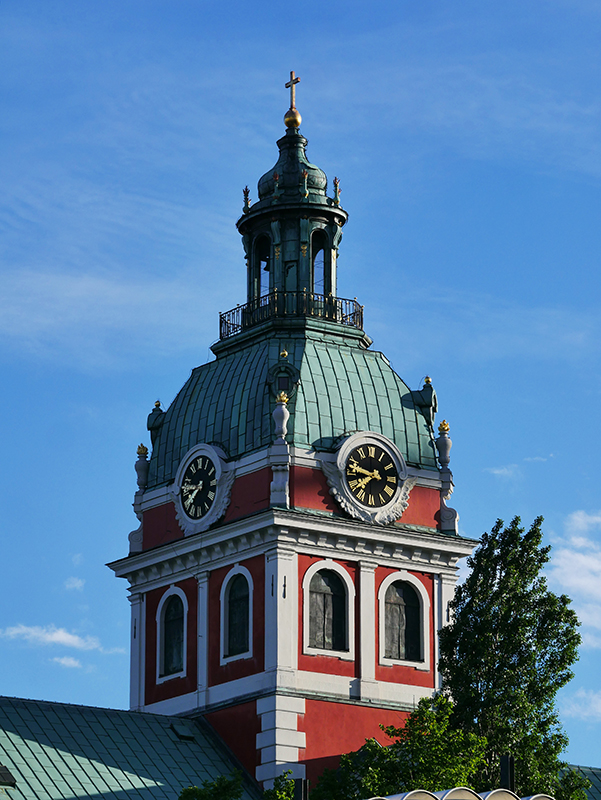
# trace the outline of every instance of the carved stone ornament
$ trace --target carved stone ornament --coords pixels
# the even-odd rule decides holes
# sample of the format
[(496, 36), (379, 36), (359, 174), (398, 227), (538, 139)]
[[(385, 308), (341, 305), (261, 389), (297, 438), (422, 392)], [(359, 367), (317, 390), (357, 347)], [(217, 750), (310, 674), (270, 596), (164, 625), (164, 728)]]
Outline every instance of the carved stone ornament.
[[(361, 432), (347, 437), (341, 444), (337, 453), (335, 462), (322, 460), (322, 467), (332, 494), (342, 509), (353, 518), (363, 521), (386, 525), (399, 519), (408, 506), (410, 490), (415, 486), (416, 479), (408, 476), (407, 466), (402, 455), (396, 446), (382, 434), (371, 432)], [(368, 450), (370, 446), (386, 453), (394, 464), (398, 479), (393, 493), (388, 502), (375, 508), (370, 507), (361, 502), (352, 492), (347, 479), (347, 468), (353, 453), (362, 447)]]
[[(206, 444), (199, 444), (188, 451), (180, 463), (173, 486), (169, 489), (175, 507), (176, 517), (185, 535), (189, 536), (206, 530), (223, 516), (229, 504), (232, 487), (236, 471), (225, 462), (225, 454), (220, 448)], [(182, 490), (182, 486), (192, 464), (197, 463), (200, 458), (205, 464), (208, 458), (215, 469), (214, 477), (215, 483), (214, 490), (214, 498), (208, 510), (200, 518), (192, 519), (186, 512)]]

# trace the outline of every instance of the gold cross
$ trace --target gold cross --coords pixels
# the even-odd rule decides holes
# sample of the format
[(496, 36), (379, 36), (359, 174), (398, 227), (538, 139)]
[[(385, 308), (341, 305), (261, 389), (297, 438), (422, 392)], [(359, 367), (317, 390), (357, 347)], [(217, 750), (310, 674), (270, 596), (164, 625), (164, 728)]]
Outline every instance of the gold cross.
[(290, 88), (291, 102), (291, 108), (296, 108), (295, 103), (295, 85), (300, 82), (300, 77), (295, 77), (294, 71), (290, 71), (290, 81), (285, 84), (285, 88)]

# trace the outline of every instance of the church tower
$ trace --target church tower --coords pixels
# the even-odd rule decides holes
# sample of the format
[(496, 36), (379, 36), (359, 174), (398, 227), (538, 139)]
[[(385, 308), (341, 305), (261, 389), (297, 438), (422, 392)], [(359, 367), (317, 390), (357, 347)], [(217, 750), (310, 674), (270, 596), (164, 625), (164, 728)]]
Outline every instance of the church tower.
[(419, 699), (437, 689), (438, 630), (445, 624), (456, 578), (456, 561), (472, 551), (472, 542), (457, 536), (457, 513), (446, 505), (453, 486), (449, 463), (450, 441), (445, 421), (434, 431), (437, 398), (429, 378), (419, 390), (410, 390), (363, 330), (363, 308), (356, 300), (337, 297), (337, 256), (347, 215), (341, 206), (338, 179), (329, 195), (325, 172), (309, 162), (293, 94), (298, 79), (291, 72), (291, 103), (276, 165), (259, 180), (256, 203), (245, 188), (243, 214), (238, 221), (247, 267), (247, 301), (220, 316), (220, 339), (212, 348), (216, 359), (196, 368), (166, 411), (157, 403), (148, 420), (153, 453), (141, 444), (136, 465), (138, 488), (133, 506), (141, 526), (130, 534), (130, 554), (109, 566), (129, 582), (131, 609), (131, 709), (204, 717), (254, 776), (267, 786), (286, 769), (313, 782), (326, 766), (334, 767), (340, 754), (360, 747), (368, 736), (383, 739), (379, 724), (399, 726)]

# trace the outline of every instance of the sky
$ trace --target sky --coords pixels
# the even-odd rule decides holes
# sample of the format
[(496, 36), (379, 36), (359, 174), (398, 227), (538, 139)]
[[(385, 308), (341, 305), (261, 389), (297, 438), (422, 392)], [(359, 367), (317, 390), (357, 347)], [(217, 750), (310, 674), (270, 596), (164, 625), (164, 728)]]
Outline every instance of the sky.
[(342, 205), (349, 214), (338, 261), (339, 294), (365, 304), (365, 329), (412, 389), (430, 374), (454, 444), (451, 457), (461, 534), (476, 539), (499, 519), (519, 515), (526, 526), (542, 513), (546, 540), (553, 547), (547, 573), (552, 590), (569, 594), (582, 622), (583, 642), (573, 680), (557, 697), (561, 721), (571, 740), (566, 756), (574, 764), (601, 766), (601, 682), (601, 505), (596, 438), (601, 394), (600, 254), (601, 250), (601, 0), (461, 0), (280, 4), (272, 0), (205, 2), (186, 0), (3, 0), (0, 7), (0, 360), (1, 385), (0, 456), (0, 694), (127, 708), (129, 611), (125, 585), (104, 564), (127, 554), (127, 534), (138, 525), (132, 510), (137, 445), (149, 442), (145, 419), (158, 398), (167, 407), (194, 367), (212, 358), (209, 347), (218, 337), (218, 314), (245, 301), (245, 266), (236, 224), (246, 183), (256, 201), (256, 182), (275, 162), (289, 97), (284, 85), (292, 69), (302, 78), (296, 93), (310, 160), (340, 181)]

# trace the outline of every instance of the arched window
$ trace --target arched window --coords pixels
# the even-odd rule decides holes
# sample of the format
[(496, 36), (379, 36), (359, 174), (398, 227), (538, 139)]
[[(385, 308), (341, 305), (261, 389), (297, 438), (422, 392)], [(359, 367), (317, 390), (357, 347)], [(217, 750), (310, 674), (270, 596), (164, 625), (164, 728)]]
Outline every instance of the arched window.
[(252, 657), (253, 627), (252, 621), (253, 613), (253, 580), (250, 572), (243, 565), (235, 565), (224, 578), (221, 588), (220, 597), (220, 638), (221, 642), (220, 651), (220, 660), (222, 665), (234, 660)]
[(180, 589), (172, 587), (163, 597), (157, 610), (157, 676), (159, 680), (183, 674), (185, 670), (186, 644), (185, 639), (185, 628), (187, 605), (184, 594)]
[(255, 269), (254, 290), (256, 298), (269, 294), (270, 290), (270, 271), (271, 249), (271, 243), (269, 237), (265, 235), (261, 235), (257, 240), (255, 246)]
[(326, 273), (326, 256), (327, 238), (323, 231), (319, 230), (314, 232), (311, 238), (312, 274), (313, 278), (313, 291), (315, 294), (326, 295), (331, 289), (327, 286)]
[(249, 586), (246, 577), (239, 573), (230, 580), (226, 593), (226, 617), (225, 656), (229, 657), (248, 652), (249, 648)]
[(421, 624), (421, 604), (415, 589), (408, 583), (401, 581), (396, 581), (387, 588), (385, 596), (385, 658), (397, 660), (418, 661), (422, 660)]
[(347, 597), (345, 587), (341, 578), (333, 570), (322, 570), (315, 573), (311, 579), (309, 589), (309, 646), (325, 650), (348, 651), (347, 632)]

